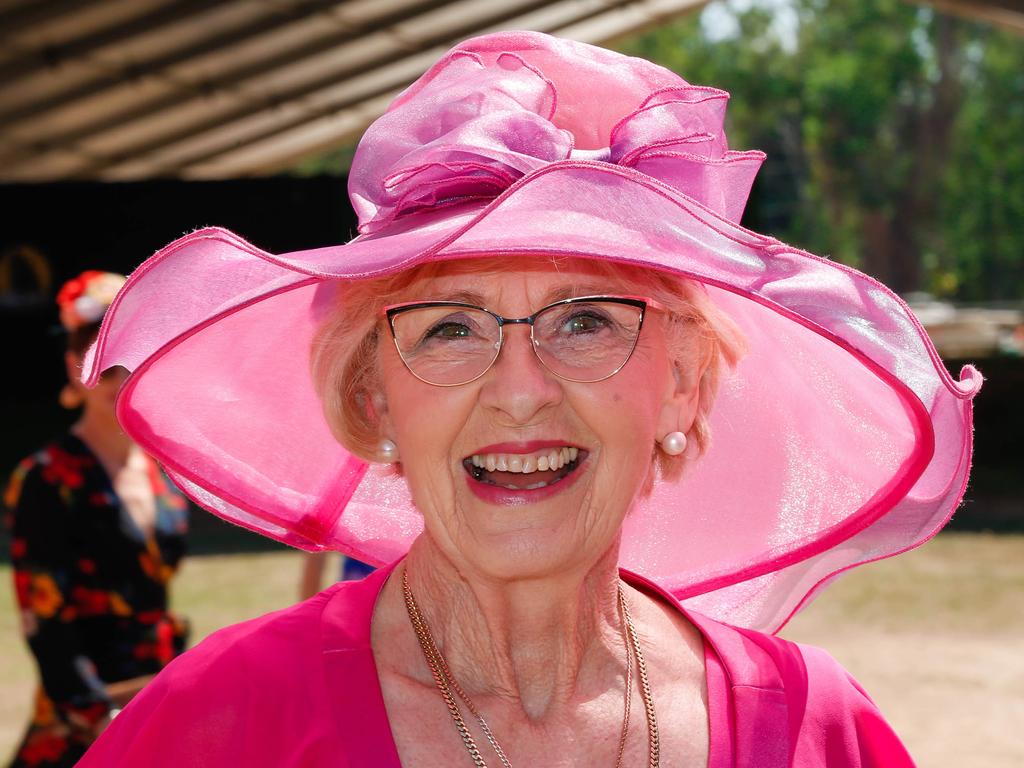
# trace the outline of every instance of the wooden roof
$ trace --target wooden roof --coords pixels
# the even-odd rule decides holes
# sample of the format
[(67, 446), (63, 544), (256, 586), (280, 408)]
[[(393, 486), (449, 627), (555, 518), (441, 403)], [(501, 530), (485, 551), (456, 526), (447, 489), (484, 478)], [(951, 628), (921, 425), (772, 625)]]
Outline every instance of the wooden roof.
[(0, 0), (0, 182), (82, 179), (125, 180), (160, 177), (225, 178), (273, 173), (351, 141), (384, 109), (387, 103), (456, 41), (497, 29), (534, 29), (593, 43), (606, 42), (703, 5), (705, 0), (346, 0)]

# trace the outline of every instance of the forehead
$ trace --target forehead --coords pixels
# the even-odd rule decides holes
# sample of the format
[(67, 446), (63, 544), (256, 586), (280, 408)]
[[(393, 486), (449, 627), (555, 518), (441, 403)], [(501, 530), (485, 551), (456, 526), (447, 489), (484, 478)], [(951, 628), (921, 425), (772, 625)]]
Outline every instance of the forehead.
[(500, 260), (492, 258), (435, 263), (430, 271), (419, 276), (408, 285), (409, 300), (457, 300), (490, 305), (503, 300), (515, 301), (523, 299), (534, 305), (583, 295), (637, 293), (645, 281), (642, 274), (630, 274), (628, 270), (613, 264), (581, 259), (515, 256)]

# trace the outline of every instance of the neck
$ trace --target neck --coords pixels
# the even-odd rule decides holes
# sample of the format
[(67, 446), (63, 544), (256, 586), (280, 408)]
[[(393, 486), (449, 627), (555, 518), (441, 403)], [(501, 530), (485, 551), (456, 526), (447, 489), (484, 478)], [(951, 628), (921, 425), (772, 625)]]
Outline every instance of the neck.
[(85, 443), (112, 476), (111, 470), (125, 466), (134, 450), (138, 450), (135, 444), (122, 430), (112, 414), (101, 413), (87, 405), (80, 419), (72, 426), (71, 431)]
[[(448, 560), (426, 535), (416, 541), (404, 564), (413, 593), (438, 646), (456, 678), (470, 695), (493, 695), (516, 703), (531, 720), (543, 718), (554, 709), (607, 687), (609, 676), (622, 674), (623, 654), (622, 623), (618, 608), (618, 541), (599, 561), (583, 572), (567, 571), (543, 577), (509, 581), (491, 578)], [(410, 657), (410, 675), (429, 680), (421, 653)]]

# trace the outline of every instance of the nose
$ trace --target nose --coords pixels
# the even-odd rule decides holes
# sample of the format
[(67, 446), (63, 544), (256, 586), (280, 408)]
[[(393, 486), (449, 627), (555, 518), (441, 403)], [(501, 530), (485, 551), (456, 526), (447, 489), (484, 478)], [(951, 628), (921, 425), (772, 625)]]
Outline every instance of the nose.
[(492, 367), (485, 375), (480, 394), (481, 404), (506, 416), (513, 425), (524, 425), (533, 422), (545, 410), (561, 402), (563, 392), (560, 380), (543, 365), (533, 350), (529, 327), (524, 325), (504, 328), (502, 348)]

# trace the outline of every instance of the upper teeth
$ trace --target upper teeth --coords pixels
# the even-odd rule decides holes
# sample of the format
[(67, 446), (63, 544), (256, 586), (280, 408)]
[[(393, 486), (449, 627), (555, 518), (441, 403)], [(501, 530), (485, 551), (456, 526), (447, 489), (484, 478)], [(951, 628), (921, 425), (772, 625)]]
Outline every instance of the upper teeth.
[(471, 459), (473, 465), (490, 471), (504, 471), (518, 473), (530, 473), (540, 470), (556, 470), (575, 460), (578, 456), (579, 449), (575, 447), (562, 447), (549, 449), (529, 454), (474, 454)]

